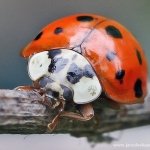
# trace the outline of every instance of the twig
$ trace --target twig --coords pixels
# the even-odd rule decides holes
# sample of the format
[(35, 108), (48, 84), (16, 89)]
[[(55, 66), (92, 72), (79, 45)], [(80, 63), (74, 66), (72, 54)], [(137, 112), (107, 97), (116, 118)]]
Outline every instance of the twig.
[[(42, 100), (42, 97), (38, 93), (34, 92), (28, 92), (13, 90), (0, 90), (0, 133), (16, 133), (23, 134), (44, 133), (48, 133), (47, 128), (47, 123), (51, 121), (54, 114), (55, 116), (55, 112), (51, 110), (47, 110), (46, 107), (39, 103), (39, 100)], [(144, 104), (142, 104), (127, 106), (126, 109), (117, 110), (113, 110), (104, 106), (100, 101), (96, 101), (93, 105), (94, 105), (95, 114), (95, 118), (90, 121), (86, 122), (73, 121), (69, 119), (62, 118), (57, 128), (53, 133), (70, 133), (77, 136), (89, 136), (92, 132), (92, 135), (99, 134), (110, 131), (126, 128), (149, 124), (150, 122), (150, 108), (149, 110), (150, 103), (148, 97), (147, 100)]]

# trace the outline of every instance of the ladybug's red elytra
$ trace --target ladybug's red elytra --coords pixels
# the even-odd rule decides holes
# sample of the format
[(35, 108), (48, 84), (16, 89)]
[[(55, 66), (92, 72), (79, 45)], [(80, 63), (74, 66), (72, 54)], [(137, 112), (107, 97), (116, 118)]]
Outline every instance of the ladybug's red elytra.
[[(116, 21), (98, 15), (90, 14), (76, 14), (55, 21), (43, 28), (33, 41), (32, 41), (22, 50), (21, 55), (26, 58), (29, 58), (28, 69), (29, 75), (34, 82), (38, 82), (39, 87), (45, 92), (47, 98), (58, 102), (56, 107), (62, 105), (61, 110), (48, 127), (53, 130), (60, 115), (61, 116), (67, 116), (84, 121), (93, 118), (94, 112), (90, 103), (100, 97), (103, 92), (106, 96), (106, 97), (117, 103), (128, 104), (143, 102), (147, 92), (147, 61), (143, 51), (140, 45), (133, 35), (124, 27)], [(83, 114), (78, 114), (71, 112), (66, 112), (62, 109), (68, 100), (72, 100), (76, 104), (81, 104)]]

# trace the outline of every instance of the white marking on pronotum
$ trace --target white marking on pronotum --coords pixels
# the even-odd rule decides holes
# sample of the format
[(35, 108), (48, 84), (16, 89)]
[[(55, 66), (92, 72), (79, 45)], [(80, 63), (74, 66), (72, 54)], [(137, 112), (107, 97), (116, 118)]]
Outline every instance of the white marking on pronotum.
[[(50, 87), (49, 87), (53, 92), (53, 88), (56, 88), (55, 90), (57, 89), (60, 95), (62, 95), (62, 90), (61, 90), (58, 88), (60, 84), (72, 89), (73, 93), (74, 93), (73, 98), (74, 102), (78, 104), (82, 104), (91, 102), (97, 99), (100, 95), (102, 91), (102, 88), (100, 84), (99, 80), (96, 75), (92, 67), (88, 70), (90, 71), (89, 73), (93, 74), (93, 77), (87, 77), (83, 75), (79, 80), (77, 83), (73, 84), (68, 81), (66, 77), (69, 69), (72, 63), (75, 63), (80, 69), (84, 70), (85, 66), (87, 65), (91, 66), (89, 62), (88, 62), (86, 58), (74, 51), (66, 49), (60, 49), (61, 53), (55, 56), (57, 58), (61, 58), (69, 60), (67, 61), (69, 62), (65, 64), (64, 68), (59, 71), (60, 72), (54, 72), (50, 73), (49, 74), (48, 69), (52, 59), (48, 58), (48, 52), (46, 51), (38, 53), (32, 56), (29, 60), (28, 67), (28, 71), (30, 78), (34, 81), (38, 80), (39, 79), (44, 76), (46, 76), (54, 81), (54, 83), (57, 83), (57, 86), (55, 86), (50, 83), (49, 84)], [(57, 63), (55, 67), (60, 67), (61, 63)], [(72, 57), (75, 56), (77, 57)]]
[(38, 80), (38, 79), (47, 74), (49, 65), (50, 65), (51, 61), (50, 57), (49, 59), (48, 56), (48, 52), (46, 51), (42, 52), (41, 52), (34, 55), (29, 59), (28, 66), (28, 73), (31, 79), (34, 81)]

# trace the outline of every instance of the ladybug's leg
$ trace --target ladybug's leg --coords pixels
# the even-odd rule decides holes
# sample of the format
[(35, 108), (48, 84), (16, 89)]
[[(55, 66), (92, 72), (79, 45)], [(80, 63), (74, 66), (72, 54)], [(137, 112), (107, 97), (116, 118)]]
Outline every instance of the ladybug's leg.
[(60, 117), (66, 117), (77, 120), (83, 121), (87, 121), (91, 119), (94, 115), (94, 111), (92, 106), (89, 104), (87, 104), (81, 105), (79, 109), (80, 113), (80, 114), (78, 113), (63, 111), (64, 107), (64, 104), (62, 104), (62, 107), (59, 111), (59, 112), (52, 121), (52, 122), (48, 124), (48, 129), (51, 131), (53, 131), (58, 123), (60, 119)]
[(83, 104), (85, 105), (80, 105), (79, 109), (80, 113), (68, 112), (65, 111), (63, 112), (62, 113), (60, 116), (68, 117), (73, 119), (83, 121), (87, 121), (91, 119), (94, 115), (94, 111), (92, 105), (90, 104)]
[(34, 87), (32, 86), (19, 86), (15, 88), (15, 90), (24, 91), (30, 91), (34, 90)]
[(37, 82), (33, 82), (33, 85), (21, 86), (16, 87), (15, 90), (24, 91), (35, 91), (39, 92), (40, 88), (38, 82), (37, 80)]
[(48, 129), (51, 131), (53, 131), (57, 125), (60, 119), (61, 114), (64, 112), (65, 102), (62, 98), (60, 101), (59, 108), (59, 112), (58, 113), (54, 118), (48, 125)]
[(58, 123), (60, 119), (61, 112), (59, 112), (52, 121), (52, 123), (51, 121), (48, 125), (48, 129), (52, 132), (54, 130)]

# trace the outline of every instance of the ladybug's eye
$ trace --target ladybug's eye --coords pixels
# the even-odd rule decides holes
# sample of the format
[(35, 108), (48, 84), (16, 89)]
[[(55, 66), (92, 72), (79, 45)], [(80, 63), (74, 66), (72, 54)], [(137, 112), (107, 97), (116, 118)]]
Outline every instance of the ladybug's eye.
[(51, 61), (50, 57), (49, 59), (48, 56), (47, 51), (43, 51), (45, 52), (41, 52), (34, 55), (29, 59), (28, 66), (28, 71), (30, 78), (34, 81), (40, 78), (45, 75), (46, 75), (46, 74), (48, 71), (48, 66), (50, 65)]

